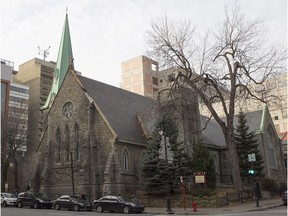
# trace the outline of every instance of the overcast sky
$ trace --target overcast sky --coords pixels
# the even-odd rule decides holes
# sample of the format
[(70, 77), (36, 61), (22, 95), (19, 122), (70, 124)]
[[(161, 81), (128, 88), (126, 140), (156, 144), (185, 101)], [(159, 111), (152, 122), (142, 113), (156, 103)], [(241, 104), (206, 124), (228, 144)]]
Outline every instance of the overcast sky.
[[(1, 0), (1, 58), (15, 63), (14, 69), (18, 70), (19, 65), (35, 57), (44, 58), (38, 54), (38, 45), (43, 50), (50, 46), (50, 53), (46, 60), (56, 61), (67, 6), (75, 69), (83, 73), (81, 75), (118, 87), (121, 81), (121, 62), (145, 54), (144, 44), (144, 33), (150, 29), (151, 20), (157, 17), (162, 17), (166, 14), (169, 19), (189, 19), (200, 29), (210, 27), (218, 23), (223, 19), (224, 7), (233, 4), (235, 0)], [(244, 13), (250, 18), (263, 17), (265, 26), (269, 31), (270, 40), (287, 44), (287, 0), (238, 0)]]

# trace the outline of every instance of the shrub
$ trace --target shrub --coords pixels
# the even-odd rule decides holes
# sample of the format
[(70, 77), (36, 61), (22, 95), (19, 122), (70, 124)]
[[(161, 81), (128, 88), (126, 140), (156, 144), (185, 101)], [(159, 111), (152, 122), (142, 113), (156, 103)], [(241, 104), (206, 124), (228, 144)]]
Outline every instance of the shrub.
[(260, 180), (261, 184), (262, 190), (265, 190), (270, 192), (270, 194), (274, 195), (279, 193), (280, 187), (280, 186), (275, 180), (267, 178), (264, 178)]

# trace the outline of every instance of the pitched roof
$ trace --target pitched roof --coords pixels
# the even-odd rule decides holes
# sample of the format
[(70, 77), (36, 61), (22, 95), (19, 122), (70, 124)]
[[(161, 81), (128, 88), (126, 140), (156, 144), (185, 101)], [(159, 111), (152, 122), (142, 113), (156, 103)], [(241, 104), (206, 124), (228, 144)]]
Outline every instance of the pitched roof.
[[(206, 124), (207, 120), (208, 122), (208, 117), (204, 116), (201, 115), (200, 118), (201, 128), (205, 128), (202, 132), (202, 138), (204, 143), (207, 144), (217, 147), (226, 147), (225, 139), (221, 128), (220, 126), (215, 120), (211, 119), (210, 120), (207, 125)], [(206, 125), (206, 127), (204, 126)]]
[(117, 135), (118, 140), (130, 142), (135, 143), (146, 144), (146, 138), (143, 132), (138, 118), (141, 116), (147, 116), (147, 113), (152, 113), (154, 102), (154, 100), (122, 89), (99, 82), (82, 76), (77, 76), (85, 89), (87, 94), (93, 99), (102, 112)]
[[(217, 122), (213, 119), (211, 119), (208, 124), (207, 124), (205, 129), (202, 133), (203, 137), (203, 142), (210, 145), (214, 145), (216, 147), (225, 147), (226, 145), (224, 135), (221, 128)], [(261, 122), (263, 118), (263, 110), (260, 110), (256, 111), (245, 113), (247, 122), (247, 124), (249, 127), (249, 131), (254, 132), (255, 132), (259, 131), (261, 126)], [(209, 117), (203, 116), (200, 117), (201, 123), (201, 128), (205, 128), (204, 127)], [(234, 126), (238, 125), (238, 117), (234, 115)], [(225, 121), (224, 117), (222, 120)]]

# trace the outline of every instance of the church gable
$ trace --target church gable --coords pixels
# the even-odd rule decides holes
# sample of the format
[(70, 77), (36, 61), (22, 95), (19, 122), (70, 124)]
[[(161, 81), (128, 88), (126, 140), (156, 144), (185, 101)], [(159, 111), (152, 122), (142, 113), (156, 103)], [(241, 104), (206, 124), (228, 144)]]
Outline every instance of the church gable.
[(143, 132), (143, 128), (139, 122), (139, 114), (143, 114), (152, 117), (149, 114), (153, 112), (154, 100), (145, 97), (137, 94), (96, 81), (82, 76), (77, 76), (85, 89), (87, 94), (93, 99), (117, 135), (117, 139), (121, 141), (126, 142), (141, 144), (145, 144), (147, 138)]

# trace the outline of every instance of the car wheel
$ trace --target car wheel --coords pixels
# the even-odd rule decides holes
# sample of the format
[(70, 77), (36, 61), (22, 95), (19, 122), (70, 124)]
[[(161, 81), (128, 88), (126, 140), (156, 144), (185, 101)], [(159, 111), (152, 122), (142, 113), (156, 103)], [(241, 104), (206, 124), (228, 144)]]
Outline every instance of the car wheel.
[(100, 205), (96, 207), (96, 211), (99, 213), (102, 213), (103, 211), (103, 209), (101, 205)]
[(74, 209), (73, 207), (74, 211), (79, 211), (80, 210), (79, 205), (74, 205)]
[(39, 207), (37, 202), (36, 201), (33, 205), (33, 208), (36, 209)]
[(22, 203), (20, 202), (18, 202), (17, 206), (20, 208), (22, 208)]
[(5, 207), (7, 207), (7, 202), (5, 200), (3, 203), (4, 208)]
[(124, 206), (123, 211), (126, 215), (127, 214), (130, 212), (130, 208), (128, 206)]
[(56, 204), (55, 207), (56, 210), (60, 210), (60, 208), (59, 204)]

